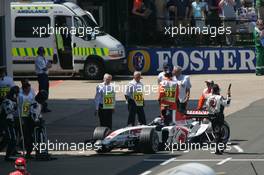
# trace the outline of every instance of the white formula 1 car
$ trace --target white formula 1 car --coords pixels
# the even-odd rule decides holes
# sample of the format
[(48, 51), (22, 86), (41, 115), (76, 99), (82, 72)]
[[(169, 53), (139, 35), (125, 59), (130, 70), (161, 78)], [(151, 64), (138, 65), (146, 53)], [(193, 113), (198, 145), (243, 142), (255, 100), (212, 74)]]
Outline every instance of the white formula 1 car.
[[(211, 123), (208, 119), (208, 111), (188, 111), (186, 115), (189, 117), (185, 124), (180, 124), (180, 125), (172, 123), (168, 126), (164, 125), (164, 123), (161, 118), (157, 118), (152, 122), (148, 125), (142, 125), (122, 128), (115, 131), (111, 132), (109, 128), (105, 127), (99, 127), (95, 128), (93, 135), (93, 142), (102, 149), (97, 150), (98, 153), (102, 153), (109, 152), (113, 149), (128, 149), (133, 150), (144, 153), (154, 153), (158, 151), (164, 150), (164, 146), (166, 145), (178, 143), (197, 142), (209, 142), (213, 141), (214, 137), (212, 130)], [(229, 138), (229, 127), (226, 122), (223, 131), (224, 132), (223, 137), (224, 142), (227, 142)]]

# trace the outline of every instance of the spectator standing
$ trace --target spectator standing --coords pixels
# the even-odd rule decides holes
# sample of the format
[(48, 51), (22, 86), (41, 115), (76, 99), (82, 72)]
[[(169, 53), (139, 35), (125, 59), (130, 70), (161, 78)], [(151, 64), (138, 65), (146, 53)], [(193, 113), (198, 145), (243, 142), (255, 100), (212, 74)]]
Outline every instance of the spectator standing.
[[(49, 94), (49, 82), (48, 71), (51, 67), (51, 63), (45, 58), (45, 51), (44, 47), (39, 47), (37, 52), (38, 56), (35, 61), (35, 71), (37, 75), (38, 79), (39, 87), (39, 91), (44, 90), (48, 92)], [(48, 109), (48, 105), (47, 102), (44, 102), (44, 104), (42, 104), (42, 111), (43, 113), (50, 112), (52, 111)]]
[(235, 0), (222, 0), (219, 2), (219, 6), (222, 10), (223, 22), (225, 28), (230, 27), (231, 27), (231, 32), (233, 32), (229, 35), (226, 35), (226, 43), (227, 45), (231, 45), (234, 44), (235, 40), (234, 34), (236, 33), (236, 14), (235, 10), (236, 4)]
[(176, 18), (177, 8), (177, 4), (176, 0), (168, 0), (167, 3), (167, 8), (169, 19), (169, 23), (168, 25), (172, 26), (176, 25)]
[(153, 35), (153, 28), (155, 31), (156, 26), (155, 25), (155, 17), (156, 19), (155, 12), (155, 5), (153, 1), (154, 0), (134, 0), (132, 11), (133, 18), (134, 20), (134, 24), (131, 26), (134, 33), (134, 37), (136, 41), (137, 44), (141, 44), (147, 40), (149, 36)]
[(264, 75), (264, 23), (262, 19), (259, 19), (256, 24), (255, 30), (254, 32), (254, 36), (256, 51), (256, 75), (259, 76)]
[[(200, 29), (202, 32), (204, 25), (205, 27), (205, 14), (206, 6), (206, 2), (202, 2), (199, 0), (194, 0), (196, 1), (192, 2), (192, 15), (194, 19), (195, 27), (201, 28)], [(197, 39), (201, 42), (202, 40), (201, 35), (199, 35)]]
[[(221, 22), (221, 20), (219, 16), (219, 8), (218, 3), (219, 5), (220, 0), (208, 0), (208, 10), (207, 21), (207, 25), (211, 26), (209, 27), (214, 27), (218, 28), (220, 26)], [(214, 39), (214, 40), (218, 41), (220, 41), (218, 34)], [(214, 41), (212, 42), (215, 43)]]
[(189, 18), (190, 2), (189, 0), (176, 0), (176, 7), (177, 13), (176, 20), (178, 27), (181, 23), (182, 26), (187, 26)]
[(256, 7), (258, 18), (259, 19), (260, 19), (264, 20), (264, 0), (256, 0)]

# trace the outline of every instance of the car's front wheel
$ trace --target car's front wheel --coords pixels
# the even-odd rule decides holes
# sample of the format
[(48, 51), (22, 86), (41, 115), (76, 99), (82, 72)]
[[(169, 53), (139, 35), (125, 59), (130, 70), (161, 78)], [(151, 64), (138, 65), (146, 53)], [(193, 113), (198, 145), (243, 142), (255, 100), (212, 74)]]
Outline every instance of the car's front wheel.
[(141, 152), (146, 153), (156, 153), (159, 149), (159, 138), (157, 133), (154, 128), (143, 128), (140, 134), (139, 143), (139, 148)]

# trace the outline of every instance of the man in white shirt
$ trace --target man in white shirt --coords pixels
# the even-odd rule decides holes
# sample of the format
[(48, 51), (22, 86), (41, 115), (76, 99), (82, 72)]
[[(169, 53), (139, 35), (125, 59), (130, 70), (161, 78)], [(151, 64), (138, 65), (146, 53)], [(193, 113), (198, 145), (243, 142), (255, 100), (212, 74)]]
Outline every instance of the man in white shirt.
[(179, 88), (179, 96), (177, 102), (178, 109), (180, 113), (186, 113), (186, 107), (190, 97), (190, 90), (192, 86), (190, 82), (190, 77), (182, 74), (182, 68), (179, 66), (175, 66), (173, 70), (173, 76), (174, 74), (173, 80), (178, 82), (177, 83)]
[(166, 62), (163, 66), (163, 71), (158, 74), (158, 86), (165, 78), (165, 74), (168, 70), (169, 72), (169, 66)]
[(138, 119), (139, 123), (145, 125), (146, 123), (144, 108), (144, 97), (143, 95), (144, 87), (143, 83), (140, 82), (141, 78), (141, 72), (136, 71), (135, 73), (134, 71), (134, 79), (131, 81), (130, 81), (128, 85), (125, 93), (125, 97), (128, 103), (128, 107), (129, 113), (128, 120), (127, 124), (130, 125), (134, 126), (135, 124), (135, 120), (136, 114), (138, 115)]
[(104, 77), (104, 82), (99, 84), (96, 86), (95, 105), (96, 108), (95, 115), (98, 115), (99, 117), (100, 122), (100, 126), (108, 127), (108, 128), (112, 129), (112, 115), (114, 111), (115, 107), (115, 91), (114, 86), (112, 83), (111, 85), (112, 77), (110, 74), (105, 74)]
[(212, 127), (215, 134), (216, 145), (216, 154), (223, 154), (221, 153), (225, 150), (220, 150), (218, 145), (222, 142), (222, 135), (221, 130), (222, 126), (224, 123), (224, 109), (225, 107), (230, 105), (231, 99), (231, 93), (229, 88), (227, 95), (227, 98), (224, 98), (224, 97), (220, 95), (220, 89), (218, 85), (216, 84), (214, 84), (212, 88), (212, 94), (208, 99), (206, 103), (206, 106), (209, 113), (209, 116), (212, 120)]
[[(49, 84), (48, 69), (52, 68), (51, 67), (51, 63), (44, 57), (45, 55), (45, 51), (44, 47), (39, 47), (37, 52), (38, 54), (38, 56), (35, 61), (35, 71), (37, 75), (38, 79), (39, 87), (39, 91), (44, 90), (48, 92), (49, 94)], [(43, 105), (42, 103), (42, 112), (50, 112), (52, 111), (47, 108), (47, 104), (46, 101)]]

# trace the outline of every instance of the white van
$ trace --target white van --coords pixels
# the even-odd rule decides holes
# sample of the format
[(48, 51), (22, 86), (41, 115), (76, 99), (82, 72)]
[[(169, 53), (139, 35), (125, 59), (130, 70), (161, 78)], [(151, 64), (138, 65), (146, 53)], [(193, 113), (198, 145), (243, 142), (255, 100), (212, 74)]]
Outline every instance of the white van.
[(101, 30), (95, 22), (93, 16), (88, 12), (83, 10), (75, 4), (70, 2), (59, 3), (49, 2), (35, 2), (31, 3), (20, 2), (11, 3), (11, 17), (12, 25), (11, 29), (13, 66), (14, 74), (23, 74), (32, 75), (34, 72), (34, 60), (37, 55), (37, 47), (44, 46), (46, 53), (45, 57), (52, 63), (52, 67), (50, 70), (50, 74), (64, 74), (69, 73), (71, 74), (80, 73), (87, 79), (98, 79), (102, 77), (105, 72), (114, 73), (122, 71), (127, 69), (127, 63), (124, 46), (114, 38)]

